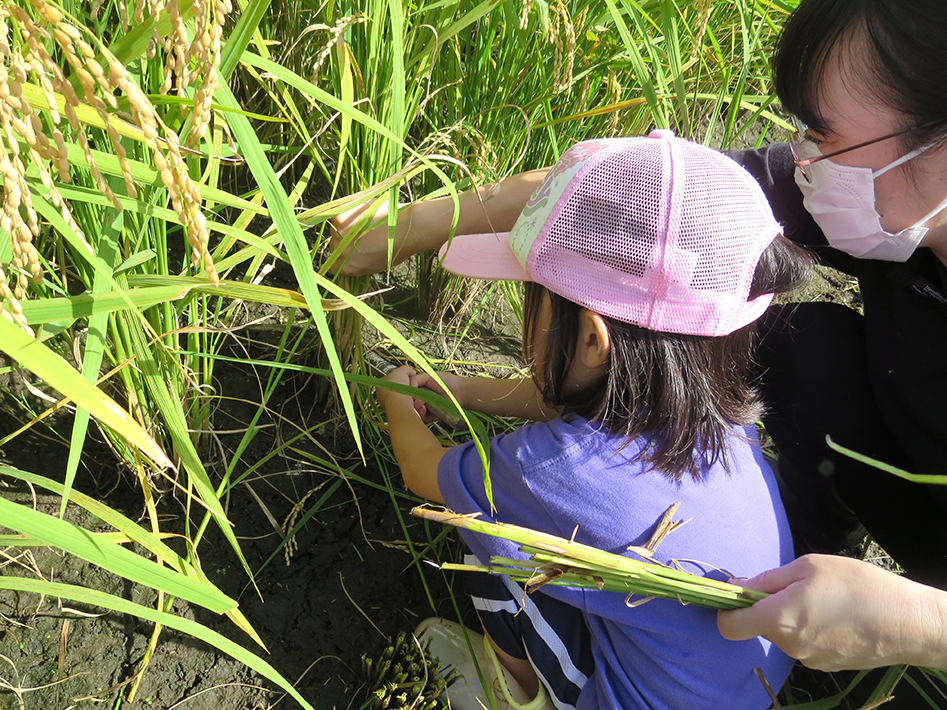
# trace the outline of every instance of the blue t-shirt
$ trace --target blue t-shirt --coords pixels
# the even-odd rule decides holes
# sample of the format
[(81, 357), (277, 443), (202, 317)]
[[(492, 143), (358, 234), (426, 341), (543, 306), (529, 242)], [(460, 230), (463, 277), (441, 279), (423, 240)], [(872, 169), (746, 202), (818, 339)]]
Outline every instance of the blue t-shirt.
[[(689, 521), (660, 542), (655, 558), (666, 564), (678, 559), (685, 570), (722, 580), (730, 575), (747, 577), (792, 561), (792, 541), (773, 474), (763, 459), (753, 430), (734, 429), (727, 446), (729, 474), (720, 463), (702, 466), (700, 483), (687, 476), (677, 483), (637, 459), (643, 443), (636, 440), (622, 450), (623, 438), (608, 434), (581, 417), (571, 415), (546, 423), (536, 423), (490, 440), (491, 477), (496, 514), (493, 519), (484, 490), (482, 461), (472, 443), (451, 448), (440, 461), (438, 484), (448, 507), (459, 513), (481, 512), (486, 520), (498, 520), (569, 538), (578, 525), (575, 541), (634, 558), (627, 546), (647, 544), (661, 515), (674, 503), (681, 504), (675, 519)], [(595, 671), (580, 694), (578, 709), (652, 709), (715, 708), (761, 710), (771, 704), (753, 669), (761, 668), (772, 688), (779, 689), (787, 677), (793, 661), (763, 638), (731, 643), (718, 634), (715, 610), (659, 598), (630, 609), (624, 594), (545, 585), (537, 593), (550, 594), (582, 610), (591, 633)], [(462, 531), (464, 539), (483, 564), (493, 555), (523, 559), (515, 544), (503, 539)]]

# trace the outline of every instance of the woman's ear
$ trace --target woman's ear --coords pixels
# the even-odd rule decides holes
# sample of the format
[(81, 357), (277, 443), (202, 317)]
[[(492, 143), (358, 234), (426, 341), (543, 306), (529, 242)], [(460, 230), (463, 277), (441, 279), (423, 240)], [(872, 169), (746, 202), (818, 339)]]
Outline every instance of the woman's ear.
[(578, 344), (577, 361), (583, 364), (586, 368), (595, 369), (602, 367), (608, 362), (610, 350), (610, 340), (607, 326), (604, 319), (598, 314), (583, 308), (580, 323), (580, 329)]

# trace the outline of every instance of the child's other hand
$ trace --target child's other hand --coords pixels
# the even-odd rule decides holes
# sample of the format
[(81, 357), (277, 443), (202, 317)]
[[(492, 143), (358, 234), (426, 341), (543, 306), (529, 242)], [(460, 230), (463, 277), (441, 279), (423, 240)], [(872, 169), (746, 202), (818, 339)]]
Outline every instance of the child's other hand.
[[(383, 271), (388, 267), (388, 228), (387, 223), (388, 205), (385, 201), (377, 210), (372, 218), (375, 225), (347, 246), (330, 268), (332, 272), (345, 276), (365, 275)], [(361, 221), (373, 203), (370, 199), (331, 219), (330, 251), (335, 252), (354, 226)], [(394, 264), (398, 263), (397, 253), (399, 249), (396, 241)]]
[[(417, 495), (439, 503), (444, 503), (437, 480), (439, 462), (447, 450), (418, 415), (413, 397), (409, 394), (397, 393), (380, 387), (376, 389), (377, 399), (385, 411), (393, 450), (408, 488)], [(392, 370), (384, 379), (386, 383), (397, 385), (409, 385), (417, 373), (413, 367), (406, 365)]]
[[(384, 381), (407, 386), (411, 386), (411, 379), (417, 375), (416, 370), (409, 365), (403, 365), (391, 371), (384, 377)], [(403, 401), (407, 402), (413, 399), (408, 395), (395, 392), (380, 387), (376, 389), (376, 397), (379, 403), (387, 412), (393, 403)]]
[[(447, 372), (437, 372), (438, 376), (457, 400), (461, 407), (467, 408), (465, 401), (465, 390), (464, 385), (466, 378)], [(416, 373), (410, 380), (410, 384), (415, 387), (428, 389), (442, 396), (447, 397), (449, 393), (428, 373)], [(415, 409), (425, 422), (429, 423), (437, 419), (428, 409), (425, 401), (414, 399)]]

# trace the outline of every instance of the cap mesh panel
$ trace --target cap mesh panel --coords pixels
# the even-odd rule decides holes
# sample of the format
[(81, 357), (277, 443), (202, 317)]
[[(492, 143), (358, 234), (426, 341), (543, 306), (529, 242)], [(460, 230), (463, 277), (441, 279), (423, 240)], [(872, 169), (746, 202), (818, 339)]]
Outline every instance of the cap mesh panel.
[(779, 229), (760, 190), (750, 176), (737, 165), (705, 147), (677, 139), (631, 139), (594, 157), (592, 166), (570, 186), (572, 190), (539, 243), (534, 246), (532, 277), (553, 291), (599, 313), (657, 330), (701, 334), (719, 334), (739, 327), (756, 264), (762, 251)]

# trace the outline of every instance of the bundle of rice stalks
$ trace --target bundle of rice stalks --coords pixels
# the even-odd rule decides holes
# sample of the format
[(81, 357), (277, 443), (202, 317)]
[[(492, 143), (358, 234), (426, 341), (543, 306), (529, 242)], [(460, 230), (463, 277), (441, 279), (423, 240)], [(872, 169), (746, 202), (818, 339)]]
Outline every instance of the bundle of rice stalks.
[(361, 710), (396, 710), (402, 708), (411, 708), (415, 710), (433, 710), (438, 706), (438, 699), (457, 676), (455, 672), (444, 673), (439, 660), (431, 655), (428, 649), (430, 638), (423, 648), (414, 636), (408, 638), (403, 631), (393, 643), (385, 649), (377, 663), (363, 655), (362, 662), (369, 692), (368, 699), (361, 705)]
[(639, 560), (607, 552), (573, 541), (509, 524), (485, 522), (470, 516), (424, 508), (414, 508), (411, 514), (430, 520), (509, 540), (518, 544), (529, 559), (491, 558), (491, 565), (484, 566), (453, 564), (442, 564), (441, 569), (484, 572), (506, 575), (523, 585), (528, 593), (546, 584), (619, 592), (627, 595), (626, 604), (634, 607), (654, 598), (664, 598), (719, 609), (735, 609), (749, 606), (768, 595), (729, 583), (699, 576), (654, 562), (645, 561), (653, 548), (631, 548), (644, 559)]

